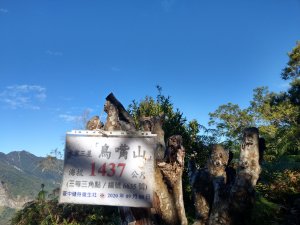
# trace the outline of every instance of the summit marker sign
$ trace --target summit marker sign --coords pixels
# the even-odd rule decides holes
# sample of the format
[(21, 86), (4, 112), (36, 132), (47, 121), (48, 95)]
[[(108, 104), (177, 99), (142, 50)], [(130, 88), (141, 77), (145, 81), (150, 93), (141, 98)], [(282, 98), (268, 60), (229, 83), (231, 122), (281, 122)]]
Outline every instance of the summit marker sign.
[(154, 183), (154, 163), (155, 135), (148, 132), (128, 133), (124, 131), (99, 131), (75, 130), (67, 133), (64, 162), (64, 171), (59, 202), (64, 203), (82, 204), (107, 205), (137, 207), (151, 207), (152, 203)]

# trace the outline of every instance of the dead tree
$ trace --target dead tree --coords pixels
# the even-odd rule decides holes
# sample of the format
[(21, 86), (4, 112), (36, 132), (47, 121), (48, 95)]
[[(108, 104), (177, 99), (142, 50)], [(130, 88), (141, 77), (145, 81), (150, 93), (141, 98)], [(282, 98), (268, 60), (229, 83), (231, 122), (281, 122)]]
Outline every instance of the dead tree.
[(146, 117), (144, 116), (139, 119), (140, 126), (143, 131), (150, 131), (154, 134), (157, 134), (156, 139), (156, 146), (155, 155), (156, 161), (160, 161), (163, 160), (165, 153), (166, 148), (164, 138), (164, 131), (162, 128), (163, 123), (164, 119), (164, 115), (160, 115), (158, 116), (150, 117)]
[(88, 121), (86, 125), (86, 129), (89, 130), (101, 129), (103, 126), (103, 125), (100, 120), (99, 116), (95, 116), (93, 117)]
[(104, 110), (107, 114), (107, 120), (105, 124), (104, 130), (112, 131), (114, 130), (135, 131), (136, 129), (133, 118), (130, 115), (125, 109), (123, 105), (117, 100), (113, 94), (114, 93), (110, 93), (106, 98), (106, 102), (104, 106)]
[[(195, 202), (196, 216), (196, 220), (194, 224), (201, 225), (233, 225), (244, 224), (247, 216), (250, 212), (254, 199), (254, 188), (258, 180), (261, 169), (259, 162), (260, 155), (259, 146), (259, 137), (257, 128), (248, 128), (244, 130), (243, 139), (241, 146), (241, 151), (237, 171), (237, 175), (232, 174), (233, 169), (229, 170), (227, 166), (229, 157), (229, 154), (220, 146), (214, 146), (206, 167), (197, 171), (195, 164), (192, 160), (189, 163), (189, 171), (190, 181), (193, 188)], [(230, 180), (226, 178), (230, 176)]]
[[(165, 154), (164, 162), (157, 162), (156, 173), (163, 175), (161, 176), (157, 176), (155, 180), (156, 182), (156, 188), (155, 192), (157, 196), (158, 206), (157, 208), (160, 212), (160, 216), (163, 221), (168, 224), (177, 224), (186, 225), (188, 224), (185, 212), (184, 204), (183, 200), (182, 181), (182, 176), (184, 168), (184, 164), (185, 150), (182, 144), (182, 137), (179, 135), (173, 135), (168, 139), (167, 148)], [(161, 189), (163, 189), (169, 193), (165, 192), (163, 196), (162, 194)], [(168, 197), (167, 199), (168, 203), (164, 202), (167, 195)], [(162, 188), (166, 185), (167, 189)]]
[[(106, 98), (106, 101), (104, 106), (104, 110), (107, 114), (106, 122), (104, 126), (104, 130), (109, 131), (117, 131), (121, 130), (126, 131), (136, 131), (132, 117), (128, 113), (123, 106), (115, 97), (111, 92)], [(149, 209), (143, 208), (119, 207), (120, 214), (122, 225), (132, 224), (133, 225), (152, 225), (151, 211)]]
[(224, 196), (225, 186), (227, 180), (226, 171), (226, 167), (228, 163), (229, 153), (220, 145), (213, 145), (210, 155), (205, 168), (198, 170), (196, 168), (195, 163), (192, 159), (189, 163), (189, 172), (190, 182), (193, 189), (195, 205), (196, 215), (196, 220), (194, 225), (214, 224), (214, 217), (222, 212), (221, 208), (218, 207), (221, 203)]
[[(194, 195), (196, 214), (196, 220), (194, 225), (236, 225), (243, 224), (254, 199), (254, 188), (258, 179), (261, 170), (259, 163), (262, 158), (262, 151), (259, 151), (259, 137), (257, 128), (247, 128), (244, 133), (239, 163), (237, 172), (232, 168), (228, 167), (228, 163), (232, 158), (229, 152), (220, 145), (213, 146), (210, 156), (207, 162), (206, 167), (198, 170), (192, 159), (189, 163), (189, 176)], [(150, 131), (157, 134), (156, 140), (157, 146), (155, 152), (155, 183), (153, 201), (153, 208), (140, 208), (120, 207), (120, 212), (122, 225), (159, 225), (163, 224), (172, 225), (188, 225), (183, 201), (182, 178), (184, 167), (185, 150), (182, 144), (182, 137), (178, 135), (171, 136), (165, 146), (164, 133), (162, 126), (163, 118), (159, 116), (157, 117), (147, 117), (141, 118), (141, 127), (143, 131)], [(91, 120), (88, 129), (103, 129), (107, 131), (114, 131), (118, 130), (129, 131), (134, 133), (136, 130), (133, 119), (120, 102), (111, 94), (106, 99), (104, 110), (107, 114), (107, 120), (103, 127), (97, 117)]]
[[(184, 207), (182, 189), (182, 176), (184, 165), (185, 150), (182, 144), (182, 137), (178, 135), (171, 136), (168, 140), (167, 148), (165, 147), (164, 134), (162, 127), (163, 119), (161, 115), (156, 117), (141, 119), (141, 126), (143, 131), (150, 131), (155, 134), (157, 134), (156, 140), (157, 146), (155, 150), (155, 184), (154, 191), (153, 208), (149, 209), (145, 208), (141, 208), (119, 207), (122, 225), (152, 225), (156, 224), (181, 225), (188, 225)], [(134, 132), (136, 129), (132, 118), (115, 96), (111, 93), (106, 98), (106, 102), (104, 106), (104, 110), (107, 114), (107, 118), (105, 123), (103, 129), (107, 131), (112, 131), (121, 130)], [(99, 128), (93, 124), (98, 123), (97, 118), (89, 124), (88, 128), (93, 129)]]
[(241, 145), (241, 149), (238, 169), (237, 176), (233, 185), (230, 191), (230, 215), (232, 219), (232, 224), (243, 224), (245, 219), (251, 208), (254, 201), (254, 196), (255, 192), (254, 188), (260, 175), (261, 169), (259, 162), (260, 161), (259, 138), (259, 132), (257, 128), (252, 127), (244, 130), (243, 136), (243, 140)]

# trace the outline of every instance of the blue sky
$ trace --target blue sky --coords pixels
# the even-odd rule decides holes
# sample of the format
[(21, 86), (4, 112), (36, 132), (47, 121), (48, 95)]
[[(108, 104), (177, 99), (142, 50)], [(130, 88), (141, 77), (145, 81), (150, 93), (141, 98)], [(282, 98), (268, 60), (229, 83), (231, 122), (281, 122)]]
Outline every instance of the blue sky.
[(111, 0), (107, 1), (51, 0), (22, 1), (0, 0), (0, 151), (7, 153), (14, 150), (27, 150), (39, 156), (44, 156), (55, 148), (63, 149), (63, 145), (65, 132), (80, 126), (77, 120), (87, 108), (91, 115), (101, 114), (106, 96), (112, 91), (126, 108), (133, 99), (140, 100), (147, 95), (156, 95), (156, 84), (162, 86), (164, 95), (170, 95), (175, 107), (180, 109), (189, 120), (196, 119), (206, 127), (209, 118), (208, 113), (214, 111), (219, 105), (231, 102), (246, 107), (251, 99), (253, 89), (259, 86), (268, 86), (272, 90), (277, 92), (285, 89), (287, 84), (280, 79), (280, 73), (288, 59), (287, 54), (300, 38), (300, 0), (294, 0), (215, 0), (211, 1), (201, 0)]

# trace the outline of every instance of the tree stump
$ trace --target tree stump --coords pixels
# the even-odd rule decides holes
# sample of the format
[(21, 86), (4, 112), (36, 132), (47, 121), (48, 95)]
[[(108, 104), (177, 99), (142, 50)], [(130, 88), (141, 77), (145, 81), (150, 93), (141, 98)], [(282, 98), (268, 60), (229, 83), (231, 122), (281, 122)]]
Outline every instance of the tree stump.
[[(248, 128), (244, 131), (238, 168), (237, 172), (228, 165), (233, 156), (220, 145), (214, 145), (206, 165), (206, 167), (198, 170), (193, 159), (189, 163), (189, 176), (195, 202), (196, 218), (194, 225), (235, 225), (244, 224), (247, 213), (249, 213), (254, 200), (254, 188), (261, 172), (260, 163), (262, 160), (263, 147), (259, 149), (263, 144), (262, 140), (259, 141), (258, 128)], [(174, 135), (169, 138), (166, 147), (164, 139), (164, 132), (162, 128), (162, 117), (143, 117), (141, 121), (142, 130), (149, 131), (157, 135), (156, 140), (155, 161), (155, 182), (153, 202), (153, 208), (141, 208), (119, 207), (122, 225), (160, 225), (164, 224), (171, 225), (188, 225), (183, 199), (182, 178), (184, 167), (185, 150), (182, 144), (182, 137), (178, 135)], [(89, 121), (88, 129), (103, 129), (107, 131), (113, 131), (120, 130), (132, 132), (136, 132), (136, 128), (134, 124), (134, 120), (112, 93), (106, 97), (106, 101), (104, 110), (107, 114), (107, 119), (104, 126), (100, 125), (99, 118), (96, 117)]]
[(257, 128), (252, 127), (244, 130), (238, 167), (236, 177), (234, 169), (227, 166), (230, 160), (229, 155), (220, 145), (213, 146), (210, 156), (207, 162), (206, 168), (203, 168), (197, 171), (194, 160), (189, 161), (189, 172), (190, 182), (193, 188), (196, 214), (196, 220), (194, 225), (225, 225), (235, 225), (244, 224), (248, 214), (249, 214), (254, 201), (254, 188), (258, 180), (261, 169), (259, 162), (262, 155), (262, 150), (259, 149), (259, 136)]
[[(184, 167), (184, 159), (185, 153), (181, 136), (175, 135), (168, 139), (168, 146), (166, 150), (165, 146), (164, 137), (164, 132), (162, 128), (162, 117), (153, 117), (151, 118), (144, 118), (141, 124), (144, 131), (150, 131), (155, 134), (157, 134), (156, 140), (155, 163), (155, 181), (153, 205), (153, 209), (145, 208), (119, 207), (122, 225), (158, 225), (162, 224), (175, 225), (188, 225), (184, 207), (182, 189), (182, 175)], [(115, 131), (119, 130), (135, 132), (136, 130), (133, 119), (120, 102), (115, 97), (111, 92), (106, 98), (106, 102), (104, 106), (104, 110), (107, 114), (107, 118), (105, 123), (103, 129), (107, 131)], [(98, 123), (96, 116), (89, 123), (87, 127), (90, 129), (99, 129), (99, 127), (94, 124)]]

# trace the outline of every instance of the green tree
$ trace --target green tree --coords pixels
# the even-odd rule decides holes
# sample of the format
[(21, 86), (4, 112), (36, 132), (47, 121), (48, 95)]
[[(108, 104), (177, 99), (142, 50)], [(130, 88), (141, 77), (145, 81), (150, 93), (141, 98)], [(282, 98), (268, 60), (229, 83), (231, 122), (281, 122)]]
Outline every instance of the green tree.
[(286, 67), (283, 70), (281, 74), (281, 77), (285, 80), (299, 78), (300, 74), (300, 41), (298, 41), (295, 48), (289, 53), (288, 52), (289, 60)]
[[(170, 96), (163, 95), (161, 87), (157, 86), (158, 93), (156, 97), (147, 96), (139, 102), (135, 100), (129, 106), (128, 110), (138, 125), (139, 118), (143, 116), (149, 117), (156, 116), (160, 116), (164, 115), (163, 129), (165, 133), (165, 140), (173, 135), (181, 135), (183, 140), (183, 144), (186, 152), (185, 161), (186, 165), (192, 155), (193, 155), (198, 165), (203, 166), (206, 162), (209, 150), (209, 145), (216, 143), (216, 136), (214, 136), (214, 129), (206, 129), (204, 126), (200, 125), (196, 119), (188, 121), (181, 111), (179, 109), (175, 109), (173, 104), (171, 101)], [(193, 202), (191, 196), (191, 189), (188, 177), (187, 170), (184, 170), (183, 181), (184, 197), (186, 214), (191, 218), (194, 213)]]
[(260, 132), (267, 140), (268, 145), (269, 153), (272, 152), (277, 155), (288, 154), (296, 154), (299, 150), (299, 106), (293, 103), (292, 96), (293, 95), (289, 94), (290, 90), (295, 88), (292, 85), (287, 92), (275, 93), (271, 92), (270, 93), (266, 87), (258, 88), (254, 90), (254, 95), (250, 108), (255, 118), (256, 122), (260, 128)]
[(164, 119), (163, 125), (163, 129), (165, 133), (165, 139), (173, 135), (177, 134), (182, 136), (183, 140), (183, 144), (186, 150), (187, 160), (193, 153), (197, 152), (199, 163), (203, 165), (207, 154), (207, 146), (211, 144), (216, 143), (216, 139), (213, 135), (214, 129), (206, 129), (204, 126), (200, 125), (196, 119), (190, 120), (192, 121), (187, 121), (183, 114), (179, 109), (175, 109), (173, 104), (171, 101), (170, 96), (166, 96), (162, 94), (162, 89), (160, 86), (156, 86), (158, 93), (155, 99), (151, 96), (147, 96), (139, 102), (134, 99), (128, 108), (128, 112), (132, 115), (137, 126), (138, 126), (139, 122), (139, 118), (143, 116), (150, 117), (163, 115)]
[(229, 103), (219, 106), (217, 110), (209, 114), (210, 116), (210, 120), (209, 124), (215, 126), (220, 137), (225, 137), (227, 145), (231, 146), (233, 148), (236, 144), (240, 134), (245, 127), (254, 126), (259, 127), (261, 136), (263, 136), (266, 140), (268, 152), (266, 153), (278, 156), (288, 154), (298, 154), (300, 151), (300, 83), (299, 75), (300, 59), (300, 44), (298, 41), (297, 45), (289, 55), (289, 61), (287, 66), (283, 71), (282, 78), (292, 80), (287, 91), (281, 92), (280, 93), (270, 92), (267, 87), (259, 87), (254, 89), (253, 98), (248, 108), (242, 109), (236, 104)]
[(249, 108), (245, 109), (241, 109), (238, 104), (228, 103), (218, 107), (215, 111), (209, 114), (210, 118), (209, 125), (215, 126), (217, 130), (217, 135), (225, 139), (223, 144), (228, 148), (235, 149), (239, 144), (240, 136), (243, 132), (243, 130), (247, 127), (255, 126), (255, 123), (253, 115), (251, 115)]

